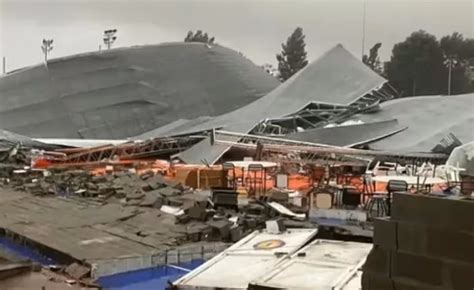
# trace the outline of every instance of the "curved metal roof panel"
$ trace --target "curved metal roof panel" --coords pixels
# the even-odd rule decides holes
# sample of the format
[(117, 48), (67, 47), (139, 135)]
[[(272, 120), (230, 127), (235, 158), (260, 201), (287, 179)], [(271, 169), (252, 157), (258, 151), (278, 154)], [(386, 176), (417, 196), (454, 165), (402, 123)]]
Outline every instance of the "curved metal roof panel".
[(279, 85), (278, 81), (235, 51), (216, 45), (210, 46), (200, 43), (171, 43), (165, 44), (115, 49), (49, 60), (47, 66), (41, 65), (22, 69), (0, 78), (0, 124), (3, 129), (32, 137), (105, 139), (131, 137), (157, 128), (183, 118), (196, 118), (202, 116), (216, 116), (232, 111), (261, 97)]
[[(247, 133), (262, 120), (282, 117), (297, 112), (312, 102), (342, 105), (350, 105), (369, 93), (383, 85), (386, 81), (356, 58), (341, 45), (337, 45), (315, 61), (311, 63), (284, 83), (263, 97), (243, 107), (226, 114), (216, 117), (209, 121), (195, 126), (184, 126), (184, 130), (172, 132), (176, 134), (205, 130), (211, 128), (224, 127), (228, 131)], [(212, 146), (207, 139), (181, 154), (179, 158), (188, 163), (200, 163), (202, 159), (213, 164), (228, 148), (223, 146)], [(192, 120), (187, 124), (192, 124)]]
[(469, 94), (446, 96), (425, 96), (405, 98), (392, 100), (381, 104), (381, 109), (375, 113), (358, 115), (357, 118), (367, 123), (396, 119), (400, 125), (408, 129), (388, 137), (369, 144), (372, 149), (405, 151), (416, 152), (429, 152), (445, 137), (450, 133), (454, 134), (458, 139), (464, 143), (470, 142), (474, 140), (474, 93)]

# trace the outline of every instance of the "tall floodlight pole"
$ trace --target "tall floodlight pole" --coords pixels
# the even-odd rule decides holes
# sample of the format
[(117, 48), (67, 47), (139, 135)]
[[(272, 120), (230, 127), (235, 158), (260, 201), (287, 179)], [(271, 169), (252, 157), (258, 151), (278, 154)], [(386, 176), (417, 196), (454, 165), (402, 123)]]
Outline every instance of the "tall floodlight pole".
[(114, 35), (117, 33), (117, 29), (113, 29), (109, 30), (105, 30), (104, 33), (103, 39), (104, 43), (107, 47), (107, 49), (110, 49), (112, 45), (115, 41), (118, 38)]
[(362, 28), (362, 50), (361, 55), (362, 59), (363, 59), (365, 52), (365, 43), (366, 25), (366, 1), (364, 0), (363, 5), (363, 11)]
[(452, 75), (452, 68), (457, 64), (457, 60), (452, 56), (448, 56), (444, 62), (448, 69), (448, 95), (451, 95), (451, 91)]
[(44, 55), (45, 60), (46, 64), (48, 59), (48, 54), (52, 51), (53, 47), (53, 39), (43, 39), (41, 48)]

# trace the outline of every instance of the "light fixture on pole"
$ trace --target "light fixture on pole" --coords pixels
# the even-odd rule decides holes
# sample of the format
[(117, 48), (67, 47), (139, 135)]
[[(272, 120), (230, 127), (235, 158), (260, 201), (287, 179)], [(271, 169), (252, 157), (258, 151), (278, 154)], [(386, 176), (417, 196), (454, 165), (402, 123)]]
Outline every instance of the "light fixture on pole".
[(367, 6), (366, 8), (367, 2), (364, 0), (363, 5), (363, 9), (362, 26), (362, 50), (361, 54), (362, 60), (364, 57), (365, 51), (365, 47), (366, 29), (366, 12)]
[(53, 39), (43, 39), (41, 48), (44, 55), (45, 62), (47, 63), (48, 58), (48, 54), (52, 51), (53, 47)]
[(451, 95), (451, 91), (452, 75), (452, 68), (457, 65), (458, 62), (454, 56), (447, 56), (444, 62), (448, 69), (448, 95)]
[(107, 47), (107, 49), (110, 49), (112, 45), (115, 41), (118, 38), (114, 35), (117, 33), (117, 29), (113, 29), (109, 30), (105, 30), (104, 33), (103, 39), (104, 43)]

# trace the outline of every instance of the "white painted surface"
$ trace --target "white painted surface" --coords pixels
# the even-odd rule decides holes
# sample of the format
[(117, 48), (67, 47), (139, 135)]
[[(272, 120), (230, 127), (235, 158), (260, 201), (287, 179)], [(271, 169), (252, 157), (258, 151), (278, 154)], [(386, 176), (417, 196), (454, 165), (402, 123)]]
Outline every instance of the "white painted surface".
[(319, 218), (343, 220), (350, 221), (354, 221), (363, 222), (367, 221), (367, 212), (360, 210), (337, 209), (312, 209), (309, 213), (309, 218)]
[(306, 215), (304, 214), (298, 214), (293, 212), (289, 209), (279, 203), (275, 202), (268, 202), (267, 204), (280, 213), (284, 215), (293, 217), (300, 220), (304, 220), (306, 217)]
[[(266, 232), (255, 232), (240, 241), (217, 256), (175, 282), (173, 283), (180, 289), (201, 289), (204, 287), (211, 289), (217, 288), (222, 289), (247, 289), (249, 283), (261, 276), (281, 261), (298, 250), (317, 233), (317, 229), (292, 229), (280, 234), (270, 234)], [(284, 243), (281, 246), (270, 249), (256, 249), (255, 246), (259, 244), (264, 245), (270, 241), (280, 241)], [(285, 253), (289, 255), (279, 256), (275, 255), (276, 252)]]
[(288, 188), (288, 175), (286, 174), (277, 174), (276, 177), (276, 187), (279, 188)]
[(67, 146), (73, 147), (84, 148), (100, 146), (109, 145), (118, 145), (131, 141), (127, 140), (121, 140), (111, 139), (107, 140), (95, 139), (70, 139), (64, 138), (66, 139), (52, 138), (34, 138), (33, 140), (43, 143), (47, 144)]
[(162, 212), (176, 216), (182, 215), (184, 214), (184, 210), (178, 207), (171, 206), (165, 205), (163, 205), (160, 209)]
[(233, 164), (235, 168), (242, 168), (249, 169), (247, 168), (251, 165), (260, 165), (265, 168), (277, 167), (277, 163), (273, 162), (263, 161), (230, 161), (232, 162), (227, 162), (225, 163)]
[[(287, 289), (314, 290), (318, 289), (331, 290), (355, 290), (361, 288), (360, 281), (360, 273), (359, 269), (365, 261), (366, 258), (372, 247), (371, 244), (338, 241), (320, 240), (316, 240), (290, 257), (260, 278), (251, 283), (256, 285)], [(302, 256), (298, 256), (299, 253), (306, 255)]]
[(422, 176), (418, 177), (414, 176), (384, 176), (380, 175), (382, 176), (376, 176), (372, 177), (372, 181), (387, 183), (392, 180), (403, 181), (408, 182), (406, 183), (410, 185), (423, 184), (442, 184), (446, 183), (446, 181), (440, 178), (434, 177), (426, 177)]

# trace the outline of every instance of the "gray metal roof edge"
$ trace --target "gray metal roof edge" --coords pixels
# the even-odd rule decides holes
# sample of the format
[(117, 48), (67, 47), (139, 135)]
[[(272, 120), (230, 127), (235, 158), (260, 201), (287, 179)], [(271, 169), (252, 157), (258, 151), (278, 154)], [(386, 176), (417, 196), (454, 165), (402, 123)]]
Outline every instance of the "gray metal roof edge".
[(365, 144), (369, 144), (373, 142), (375, 142), (388, 137), (394, 135), (407, 129), (408, 129), (408, 125), (404, 127), (400, 128), (385, 134), (383, 134), (377, 137), (375, 137), (371, 139), (359, 142), (345, 146), (343, 147), (352, 147), (361, 145)]
[[(108, 54), (119, 51), (131, 50), (150, 47), (162, 47), (176, 45), (185, 45), (192, 46), (190, 45), (199, 46), (204, 46), (206, 43), (194, 42), (181, 42), (178, 41), (174, 42), (166, 42), (154, 44), (150, 44), (136, 45), (120, 47), (112, 48), (108, 50), (96, 51), (91, 51), (74, 54), (55, 58), (49, 59), (48, 62), (46, 63), (42, 62), (40, 63), (34, 64), (13, 70), (3, 75), (0, 75), (0, 78), (4, 78), (27, 70), (44, 66), (45, 66), (47, 70), (47, 63), (48, 63), (55, 63), (61, 61), (69, 60), (75, 58), (97, 55), (103, 55)], [(211, 47), (217, 46), (238, 53), (238, 52), (232, 49), (216, 43)], [(252, 62), (249, 58), (243, 58)]]
[(346, 106), (348, 106), (355, 103), (365, 96), (366, 95), (375, 90), (378, 90), (382, 88), (382, 86), (389, 82), (383, 78), (384, 81), (382, 83), (361, 95), (356, 99), (353, 101), (345, 105)]

